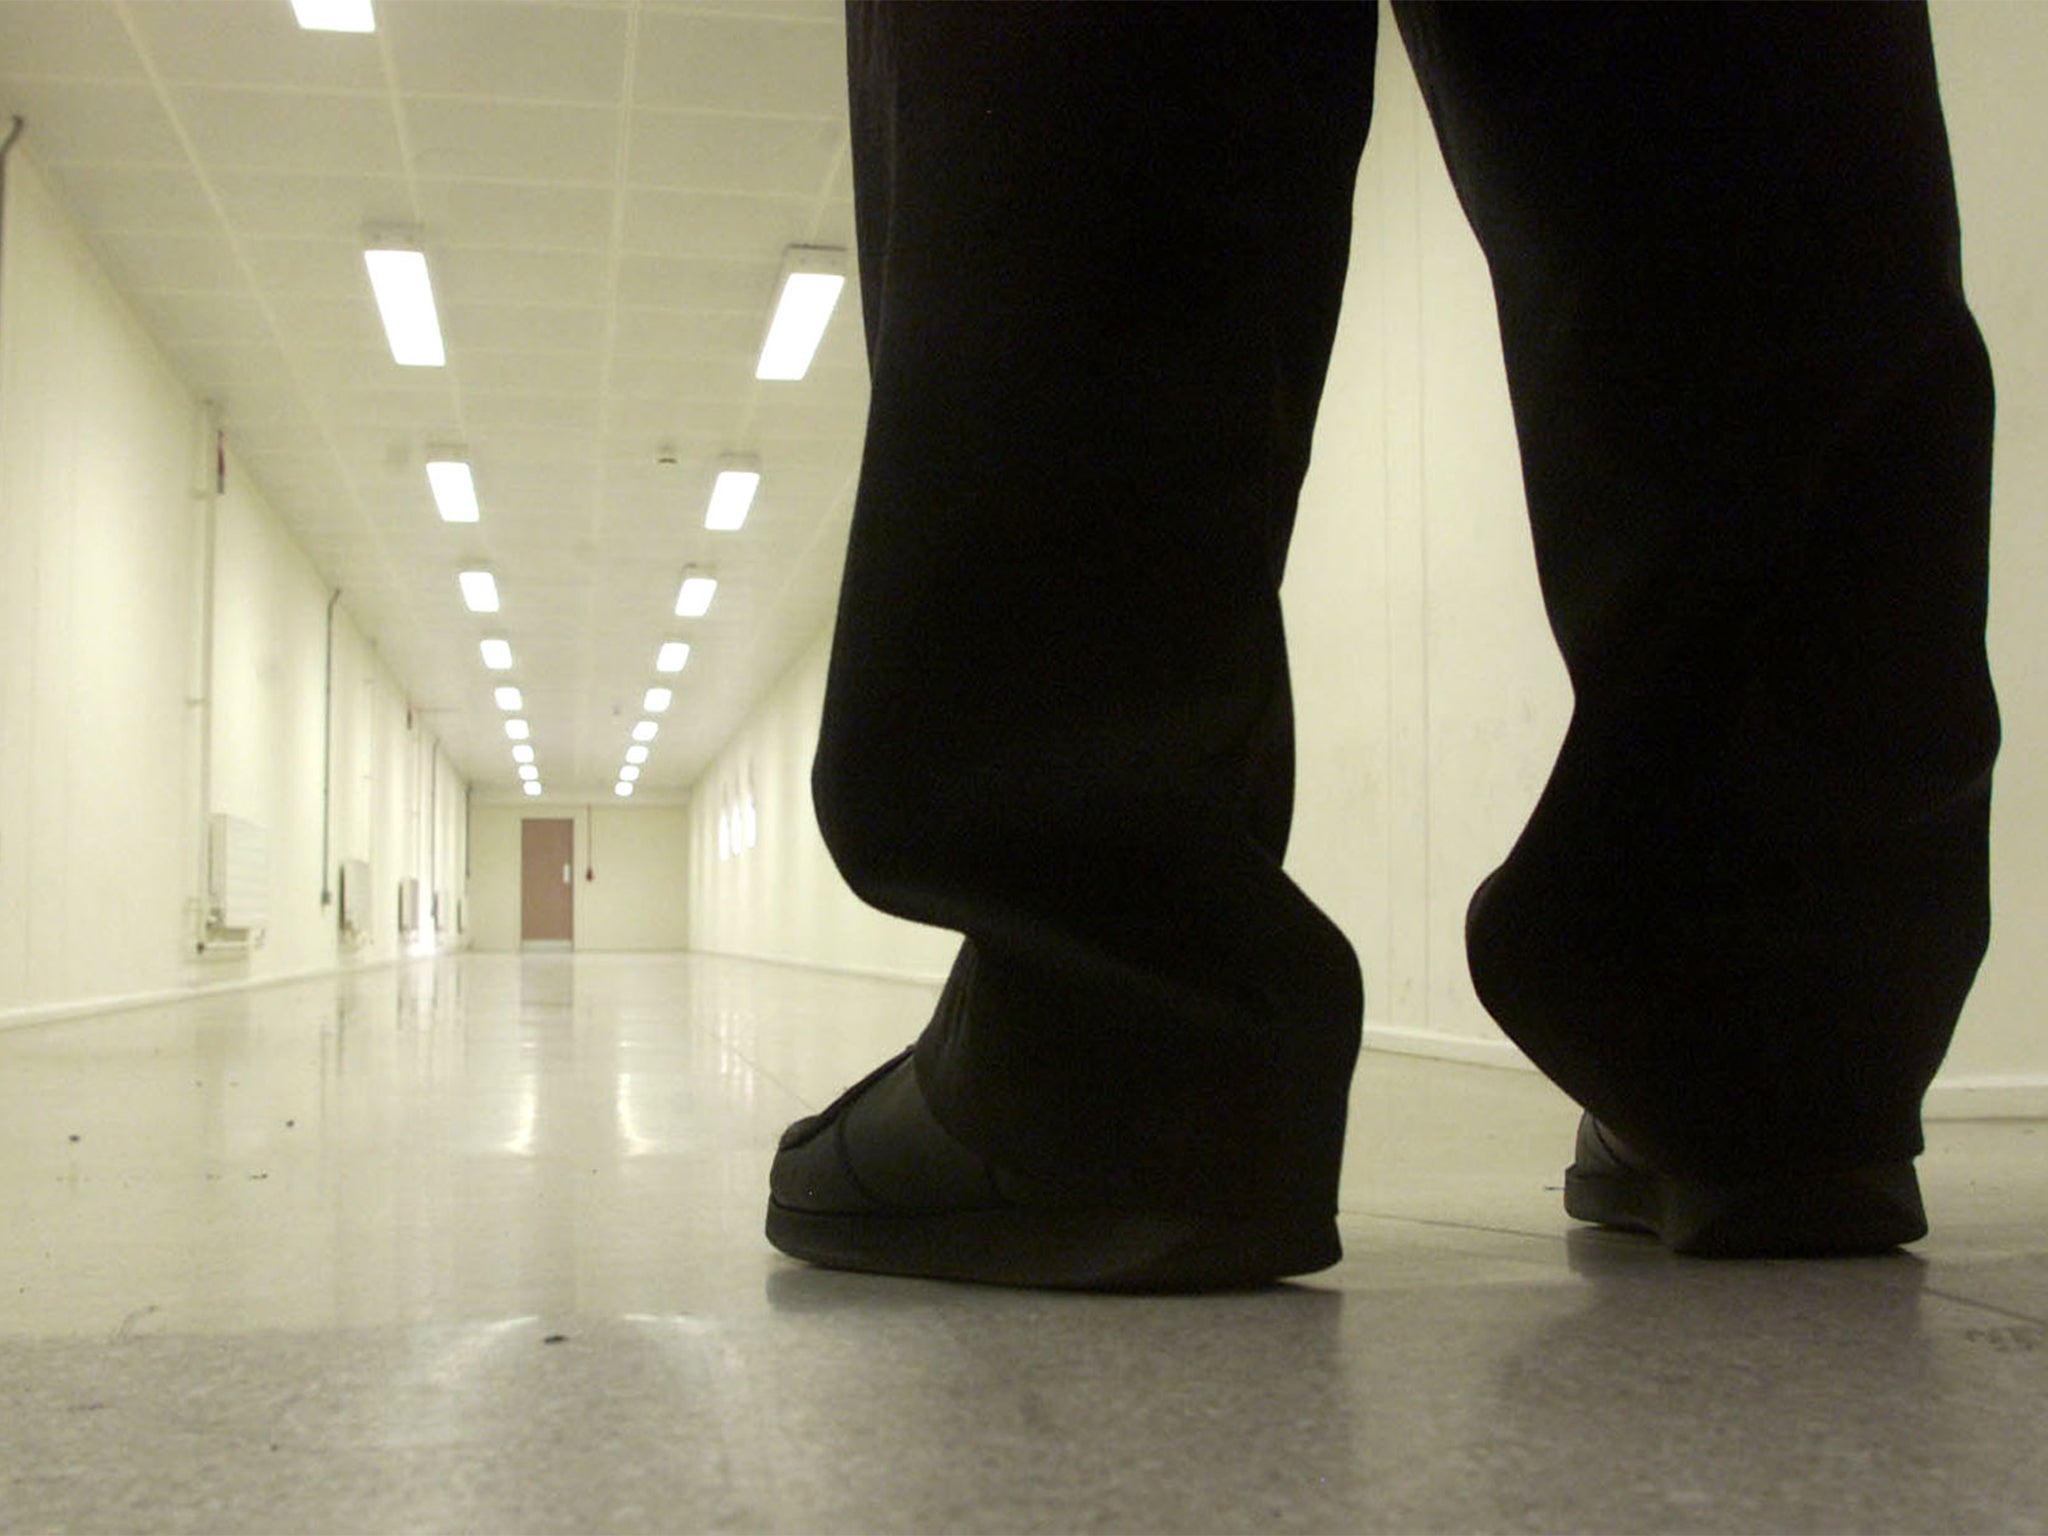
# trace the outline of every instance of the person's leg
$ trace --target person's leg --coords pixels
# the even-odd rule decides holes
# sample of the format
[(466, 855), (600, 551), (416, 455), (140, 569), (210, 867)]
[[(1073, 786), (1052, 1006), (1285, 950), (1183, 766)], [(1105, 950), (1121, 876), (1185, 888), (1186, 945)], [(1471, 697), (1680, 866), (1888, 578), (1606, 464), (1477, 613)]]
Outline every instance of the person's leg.
[[(1362, 1003), (1356, 963), (1342, 936), (1280, 872), (1291, 810), (1292, 733), (1278, 588), (1346, 270), (1352, 188), (1370, 111), (1374, 7), (854, 5), (848, 13), (857, 215), (873, 397), (813, 785), (827, 843), (854, 889), (879, 908), (967, 935), (942, 1003), (908, 1064), (785, 1140), (769, 1222), (778, 1245), (824, 1262), (1053, 1283), (1217, 1283), (1333, 1261), (1335, 1188)], [(863, 1224), (821, 1167), (825, 1128), (852, 1142), (875, 1206), (907, 1211), (985, 1201), (947, 1195), (900, 1120), (928, 1112), (957, 1142), (1062, 1207), (1200, 1217), (1280, 1234), (1281, 1253), (1160, 1267), (1002, 1263), (975, 1251), (963, 1223)], [(901, 1153), (912, 1167), (900, 1181), (877, 1169)]]
[[(1478, 994), (1511, 1036), (1612, 1134), (1585, 1147), (1573, 1206), (1581, 1214), (1653, 1227), (1680, 1248), (1795, 1251), (1882, 1246), (1918, 1235), (1911, 1160), (1921, 1149), (1918, 1110), (1988, 940), (1987, 801), (1999, 729), (1984, 647), (1992, 388), (1987, 358), (1962, 296), (1956, 210), (1926, 18), (1918, 6), (1404, 7), (1397, 12), (1452, 173), (1493, 274), (1544, 597), (1575, 688), (1575, 714), (1549, 783), (1520, 842), (1474, 897), (1467, 946)], [(1724, 1196), (1758, 1210), (1659, 1211), (1658, 1200)], [(1652, 1171), (1618, 1203), (1602, 1204), (1631, 1165)]]

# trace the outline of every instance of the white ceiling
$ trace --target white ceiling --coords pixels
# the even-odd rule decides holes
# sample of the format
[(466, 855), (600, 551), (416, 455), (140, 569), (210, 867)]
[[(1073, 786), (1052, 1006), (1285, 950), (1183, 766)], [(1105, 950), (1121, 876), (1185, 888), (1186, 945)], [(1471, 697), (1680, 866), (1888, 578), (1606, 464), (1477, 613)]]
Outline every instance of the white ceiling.
[[(220, 403), (231, 447), (481, 794), (512, 793), (517, 783), (492, 687), (521, 685), (549, 797), (608, 795), (648, 685), (676, 685), (640, 789), (656, 797), (686, 789), (832, 612), (868, 394), (857, 301), (850, 284), (807, 380), (774, 385), (752, 377), (785, 246), (854, 243), (838, 0), (375, 0), (378, 30), (369, 37), (301, 31), (286, 0), (0, 0), (0, 112), (27, 120), (21, 143), (81, 225), (108, 272), (195, 396)], [(428, 254), (449, 355), (445, 369), (401, 368), (392, 361), (366, 280), (362, 232), (372, 223), (417, 226)], [(421, 467), (425, 448), (466, 446), (484, 515), (477, 526), (440, 523)], [(764, 480), (742, 532), (707, 533), (702, 514), (718, 459), (733, 452), (758, 456)], [(463, 609), (455, 573), (479, 562), (496, 571), (504, 610), (492, 621)], [(710, 616), (673, 618), (679, 573), (694, 562), (721, 578)], [(483, 669), (476, 640), (506, 634), (518, 660), (510, 677)], [(693, 652), (679, 679), (653, 672), (659, 642), (686, 638)]]

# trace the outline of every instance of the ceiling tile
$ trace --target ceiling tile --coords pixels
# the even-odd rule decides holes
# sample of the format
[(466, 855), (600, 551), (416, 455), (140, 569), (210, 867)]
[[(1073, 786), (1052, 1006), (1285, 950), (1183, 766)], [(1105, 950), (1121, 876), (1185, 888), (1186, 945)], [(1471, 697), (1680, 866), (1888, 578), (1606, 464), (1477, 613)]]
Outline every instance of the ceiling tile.
[(604, 390), (605, 360), (593, 350), (566, 352), (517, 349), (489, 350), (466, 345), (458, 366), (466, 399), (481, 401), (501, 392), (533, 396), (598, 398)]
[(381, 94), (385, 86), (376, 36), (312, 32), (300, 28), (284, 0), (177, 0), (173, 3), (139, 3), (127, 8), (161, 77), (168, 81), (256, 87), (272, 90), (316, 90)]
[(437, 230), (437, 247), (433, 268), (436, 282), (466, 305), (600, 306), (609, 300), (609, 267), (602, 254), (595, 252), (467, 247), (440, 249)]
[(411, 223), (411, 202), (402, 175), (335, 175), (297, 172), (240, 169), (217, 172), (213, 178), (215, 192), (238, 233), (247, 237), (347, 242), (356, 247), (366, 225)]
[(845, 132), (844, 124), (822, 119), (745, 117), (642, 110), (633, 115), (627, 178), (633, 184), (685, 190), (728, 191), (813, 198), (826, 191), (833, 178)]
[(402, 174), (403, 168), (396, 131), (387, 105), (381, 98), (183, 85), (172, 89), (173, 108), (208, 165), (223, 170), (247, 168), (377, 176)]
[(154, 337), (162, 344), (193, 342), (235, 346), (259, 346), (271, 339), (264, 317), (245, 291), (193, 292), (137, 291), (131, 296), (134, 307)]
[(393, 50), (400, 89), (409, 95), (452, 95), (614, 105), (622, 100), (629, 16), (624, 9), (562, 4), (497, 4), (487, 9), (472, 0), (409, 0), (380, 12)]
[(621, 357), (650, 357), (683, 360), (714, 359), (744, 367), (750, 373), (757, 360), (766, 326), (766, 314), (621, 309), (617, 351)]
[(417, 174), (447, 179), (502, 178), (541, 182), (609, 184), (613, 179), (618, 155), (621, 112), (613, 108), (410, 97), (404, 102), (409, 141)]
[(38, 74), (143, 81), (147, 76), (118, 14), (104, 5), (25, 3), (0, 3), (0, 79), (13, 72), (9, 64), (32, 59)]
[(780, 271), (779, 251), (773, 260), (676, 259), (629, 253), (621, 258), (617, 279), (617, 301), (622, 305), (640, 308), (729, 311), (766, 317)]
[(132, 289), (171, 289), (233, 291), (246, 289), (246, 279), (233, 247), (224, 235), (151, 233), (128, 230), (98, 233), (94, 240), (95, 247), (118, 282)]
[(526, 251), (576, 250), (603, 251), (610, 247), (616, 197), (610, 186), (545, 186), (522, 183), (439, 179), (423, 176), (418, 185), (423, 222), (436, 245), (491, 245)]
[(626, 250), (670, 257), (682, 256), (756, 260), (765, 252), (772, 252), (778, 261), (787, 245), (808, 243), (813, 221), (812, 205), (803, 199), (707, 193), (687, 193), (637, 188), (628, 191), (624, 225), (624, 246)]
[(80, 222), (98, 231), (149, 231), (166, 234), (221, 233), (223, 221), (196, 175), (185, 167), (173, 165), (74, 165), (53, 167), (49, 176), (53, 187)]
[(0, 78), (0, 113), (23, 117), (27, 126), (16, 147), (41, 164), (56, 166), (72, 162), (186, 165), (187, 155), (153, 89), (145, 84), (121, 84), (46, 78)]
[(728, 15), (656, 10), (643, 17), (635, 85), (637, 105), (742, 113), (833, 117), (843, 115), (846, 71), (844, 32), (835, 24), (796, 23), (736, 10)]

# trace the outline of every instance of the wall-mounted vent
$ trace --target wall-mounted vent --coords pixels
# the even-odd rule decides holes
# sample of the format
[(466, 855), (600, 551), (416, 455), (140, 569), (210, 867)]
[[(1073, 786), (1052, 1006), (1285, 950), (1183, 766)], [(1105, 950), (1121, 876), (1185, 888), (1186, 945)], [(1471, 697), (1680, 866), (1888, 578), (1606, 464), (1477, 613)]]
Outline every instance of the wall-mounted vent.
[(269, 875), (267, 833), (260, 825), (225, 814), (213, 814), (209, 824), (207, 940), (258, 940), (269, 919)]
[(417, 933), (419, 925), (419, 880), (415, 877), (407, 877), (398, 882), (398, 930), (401, 935), (409, 937)]
[(343, 862), (340, 869), (339, 927), (342, 938), (352, 945), (359, 945), (369, 940), (373, 919), (373, 901), (370, 866), (367, 860), (351, 859)]

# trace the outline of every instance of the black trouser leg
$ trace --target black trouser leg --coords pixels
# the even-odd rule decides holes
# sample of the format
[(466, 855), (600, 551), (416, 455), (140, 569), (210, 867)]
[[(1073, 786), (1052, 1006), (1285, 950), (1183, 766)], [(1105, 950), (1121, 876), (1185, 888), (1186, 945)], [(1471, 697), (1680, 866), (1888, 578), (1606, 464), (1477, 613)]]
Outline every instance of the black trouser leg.
[(813, 786), (827, 841), (854, 889), (882, 909), (963, 932), (967, 941), (917, 1059), (926, 1097), (957, 1136), (1017, 1167), (1082, 1181), (1104, 1197), (1213, 1207), (1331, 1209), (1362, 1006), (1349, 944), (1280, 871), (1291, 808), (1292, 736), (1278, 587), (1347, 264), (1352, 187), (1370, 110), (1374, 8), (854, 5), (848, 14), (858, 231), (874, 395)]
[(1987, 801), (1999, 727), (1983, 650), (1992, 392), (1987, 359), (1961, 293), (1955, 206), (1926, 18), (1918, 6), (1410, 7), (1398, 14), (1448, 161), (1494, 279), (1544, 595), (1575, 688), (1575, 714), (1547, 790), (1513, 853), (1475, 897), (1467, 926), (1472, 975), (1487, 1006), (1547, 1074), (1669, 1172), (1730, 1177), (1796, 1163), (1864, 1163), (1910, 1157), (1920, 1149), (1918, 1110), (1988, 940)]

